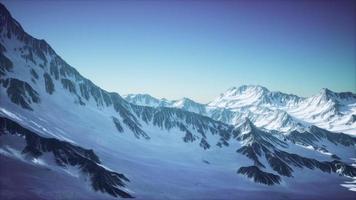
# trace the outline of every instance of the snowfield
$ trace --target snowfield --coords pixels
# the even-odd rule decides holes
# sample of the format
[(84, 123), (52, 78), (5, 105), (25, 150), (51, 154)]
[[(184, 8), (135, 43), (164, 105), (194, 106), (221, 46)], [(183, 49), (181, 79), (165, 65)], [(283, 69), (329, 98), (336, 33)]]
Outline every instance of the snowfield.
[[(313, 97), (304, 98), (271, 91), (259, 86), (245, 86), (230, 89), (211, 103), (204, 105), (185, 98), (178, 101), (158, 100), (146, 95), (129, 95), (122, 97), (116, 93), (103, 90), (84, 77), (58, 56), (44, 40), (39, 40), (26, 33), (4, 6), (0, 4), (0, 174), (0, 199), (111, 199), (132, 198), (145, 200), (150, 199), (227, 199), (354, 199), (356, 170), (355, 165), (356, 139), (350, 136), (355, 134), (355, 93), (336, 93), (326, 90)], [(345, 130), (339, 133), (332, 130)]]

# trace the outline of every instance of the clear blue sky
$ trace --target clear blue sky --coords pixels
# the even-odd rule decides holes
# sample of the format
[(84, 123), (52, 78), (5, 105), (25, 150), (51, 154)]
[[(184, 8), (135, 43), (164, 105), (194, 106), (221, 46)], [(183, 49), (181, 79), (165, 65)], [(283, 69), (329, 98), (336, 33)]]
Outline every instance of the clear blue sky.
[(55, 49), (58, 54), (81, 73), (106, 90), (115, 91), (121, 94), (132, 93), (148, 93), (154, 96), (172, 99), (188, 97), (201, 102), (208, 102), (230, 87), (245, 84), (260, 84), (270, 89), (306, 96), (312, 95), (325, 87), (335, 91), (349, 91), (356, 92), (356, 27), (356, 5), (350, 1), (315, 1), (311, 0), (301, 1), (250, 1), (158, 1), (15, 1), (2, 1), (27, 32), (40, 39), (44, 39)]

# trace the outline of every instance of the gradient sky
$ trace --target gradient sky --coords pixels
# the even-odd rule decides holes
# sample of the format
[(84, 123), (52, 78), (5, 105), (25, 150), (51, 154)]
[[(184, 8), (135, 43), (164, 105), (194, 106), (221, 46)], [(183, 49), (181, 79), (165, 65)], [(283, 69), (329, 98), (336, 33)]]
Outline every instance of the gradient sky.
[(25, 30), (36, 38), (45, 39), (59, 55), (82, 74), (104, 89), (122, 94), (133, 93), (148, 93), (154, 96), (175, 99), (186, 97), (205, 103), (211, 100), (230, 87), (245, 84), (260, 84), (270, 89), (305, 96), (309, 96), (316, 93), (325, 87), (335, 91), (356, 91), (356, 5), (353, 1), (329, 0), (283, 1), (217, 1), (101, 1), (1, 1), (8, 7), (14, 18), (20, 22)]

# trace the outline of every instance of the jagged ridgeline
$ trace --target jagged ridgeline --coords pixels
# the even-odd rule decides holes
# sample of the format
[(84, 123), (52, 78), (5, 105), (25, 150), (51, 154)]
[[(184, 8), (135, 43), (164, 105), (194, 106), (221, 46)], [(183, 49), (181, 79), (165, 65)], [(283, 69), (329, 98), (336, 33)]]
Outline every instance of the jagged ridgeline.
[[(291, 134), (286, 136), (276, 135), (259, 129), (253, 125), (251, 121), (247, 119), (244, 123), (237, 127), (239, 134), (235, 137), (244, 144), (237, 152), (244, 155), (252, 160), (254, 165), (240, 168), (237, 173), (252, 177), (255, 182), (271, 185), (277, 184), (281, 182), (280, 176), (293, 177), (294, 168), (300, 168), (317, 169), (323, 172), (330, 173), (337, 173), (345, 176), (352, 177), (356, 177), (356, 168), (339, 160), (338, 156), (333, 154), (331, 157), (332, 161), (319, 161), (319, 160), (302, 156), (295, 153), (289, 153), (288, 146), (292, 144), (302, 144), (306, 146), (310, 146), (315, 149), (322, 149), (324, 153), (329, 153), (325, 147), (323, 150), (318, 144), (319, 142), (326, 143), (327, 141), (337, 145), (339, 145), (353, 149), (356, 143), (356, 139), (346, 135), (327, 131), (316, 127), (312, 127), (309, 132), (299, 133), (295, 131)], [(265, 172), (261, 169), (266, 168), (265, 164), (268, 164), (278, 175)], [(264, 158), (268, 163), (263, 164), (260, 160)]]
[[(238, 179), (251, 178), (254, 182), (273, 186), (293, 177), (297, 170), (306, 169), (338, 174), (342, 176), (356, 177), (356, 171), (349, 158), (339, 152), (355, 153), (356, 139), (343, 133), (336, 133), (314, 126), (304, 126), (301, 130), (302, 123), (297, 121), (285, 111), (266, 108), (258, 109), (268, 114), (258, 115), (250, 110), (241, 113), (247, 109), (227, 109), (220, 107), (210, 108), (214, 104), (218, 105), (226, 103), (224, 96), (209, 105), (202, 105), (187, 99), (171, 102), (165, 100), (159, 101), (151, 97), (146, 101), (146, 96), (127, 96), (123, 98), (117, 93), (105, 91), (83, 76), (74, 68), (68, 64), (43, 40), (37, 39), (26, 33), (20, 25), (10, 14), (4, 6), (0, 3), (0, 86), (1, 90), (0, 103), (0, 116), (1, 140), (9, 136), (20, 138), (25, 144), (24, 149), (18, 149), (23, 156), (31, 158), (43, 158), (51, 154), (57, 165), (64, 168), (71, 166), (76, 167), (89, 178), (92, 188), (115, 197), (134, 197), (131, 192), (142, 188), (129, 188), (129, 181), (137, 183), (150, 176), (150, 165), (145, 166), (146, 174), (121, 174), (104, 167), (98, 156), (110, 152), (111, 148), (121, 148), (121, 146), (108, 147), (104, 145), (92, 150), (87, 149), (86, 132), (76, 138), (75, 144), (61, 139), (55, 134), (42, 127), (41, 131), (29, 127), (33, 118), (39, 119), (50, 115), (57, 116), (46, 109), (46, 115), (41, 115), (44, 107), (57, 106), (66, 111), (68, 107), (78, 110), (83, 110), (99, 115), (105, 127), (105, 131), (96, 136), (110, 140), (114, 137), (131, 141), (133, 145), (143, 144), (149, 147), (156, 145), (153, 140), (170, 136), (179, 138), (173, 143), (188, 149), (192, 148), (191, 154), (198, 149), (204, 154), (216, 154), (223, 159), (230, 149), (236, 158), (233, 165), (237, 174), (231, 173)], [(253, 102), (257, 105), (285, 106), (303, 103), (310, 100), (291, 95), (268, 91), (264, 88), (252, 88), (260, 94)], [(283, 119), (282, 126), (299, 127), (290, 132), (263, 129), (255, 125), (256, 119), (270, 116), (271, 112), (276, 119)], [(80, 118), (66, 123), (83, 127), (95, 124), (92, 131), (97, 128), (96, 120), (80, 125)], [(251, 88), (243, 87), (229, 90), (226, 95), (242, 94)], [(315, 158), (296, 151), (299, 147), (323, 156)], [(130, 165), (124, 169), (135, 167), (129, 152), (121, 152)], [(203, 162), (213, 169), (217, 164), (204, 157)], [(49, 126), (59, 126), (57, 120), (48, 121)], [(1, 142), (0, 148), (7, 148), (11, 143)], [(336, 98), (349, 99), (350, 94), (344, 94)], [(58, 99), (64, 99), (62, 104), (57, 104)], [(171, 149), (159, 149), (169, 153)], [(246, 158), (249, 163), (241, 162)], [(208, 170), (211, 168), (202, 168), (199, 170)], [(153, 188), (156, 180), (152, 180)], [(116, 153), (111, 159), (117, 158)], [(79, 116), (85, 119), (89, 116)], [(120, 172), (122, 166), (117, 166)], [(155, 158), (164, 160), (169, 158)], [(66, 135), (79, 133), (75, 132)]]
[(241, 122), (244, 118), (248, 118), (259, 127), (271, 130), (277, 130), (283, 132), (290, 132), (294, 130), (301, 130), (313, 125), (320, 126), (330, 131), (344, 132), (355, 136), (356, 125), (355, 116), (356, 95), (351, 92), (343, 92), (337, 93), (325, 88), (318, 93), (312, 96), (307, 98), (275, 91), (271, 91), (262, 86), (256, 85), (243, 85), (239, 87), (232, 87), (210, 102), (206, 104), (197, 103), (190, 99), (186, 98), (175, 100), (159, 99), (146, 94), (130, 94), (124, 96), (125, 100), (138, 105), (143, 105), (155, 107), (174, 107), (197, 113), (230, 124), (235, 125)]
[[(176, 127), (187, 133), (183, 140), (188, 142), (197, 139), (188, 131), (188, 126), (192, 126), (201, 134), (202, 140), (201, 144), (206, 148), (210, 145), (203, 139), (205, 138), (204, 131), (208, 130), (214, 133), (218, 133), (223, 136), (228, 128), (226, 125), (220, 124), (224, 129), (218, 129), (219, 123), (209, 118), (198, 115), (178, 109), (152, 109), (133, 105), (124, 100), (119, 94), (106, 91), (95, 85), (89, 80), (84, 77), (74, 68), (69, 65), (59, 56), (55, 52), (44, 40), (39, 40), (34, 38), (25, 32), (22, 28), (10, 15), (6, 9), (2, 6), (1, 26), (3, 30), (1, 32), (2, 40), (16, 40), (23, 43), (23, 47), (15, 48), (14, 52), (24, 59), (23, 66), (17, 66), (22, 70), (29, 70), (30, 80), (34, 78), (37, 82), (28, 82), (6, 75), (14, 74), (12, 61), (3, 53), (7, 51), (3, 41), (1, 42), (2, 50), (1, 56), (7, 65), (0, 65), (5, 67), (1, 68), (2, 75), (0, 81), (0, 83), (13, 103), (17, 104), (25, 109), (32, 110), (35, 104), (40, 104), (42, 98), (52, 98), (45, 95), (41, 96), (38, 90), (45, 91), (49, 96), (64, 89), (73, 97), (73, 102), (81, 106), (86, 106), (86, 104), (94, 103), (98, 108), (103, 107), (111, 107), (117, 112), (122, 120), (121, 123), (117, 116), (113, 116), (113, 121), (116, 127), (122, 127), (117, 130), (123, 133), (122, 123), (138, 138), (142, 137), (149, 140), (149, 137), (142, 128), (138, 118), (142, 118), (146, 123), (151, 122), (155, 125), (168, 129)], [(36, 74), (43, 74), (43, 76), (39, 76), (33, 77), (34, 70)], [(185, 123), (179, 122), (177, 120), (185, 120)], [(34, 68), (28, 69), (28, 66), (33, 66)]]

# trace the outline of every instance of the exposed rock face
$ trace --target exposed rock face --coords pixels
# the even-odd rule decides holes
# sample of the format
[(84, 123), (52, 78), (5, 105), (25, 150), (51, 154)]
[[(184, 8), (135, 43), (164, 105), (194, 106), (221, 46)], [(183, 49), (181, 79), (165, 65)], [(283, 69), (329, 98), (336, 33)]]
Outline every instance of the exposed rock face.
[(271, 130), (275, 130), (283, 132), (302, 131), (313, 125), (319, 126), (330, 131), (337, 131), (341, 130), (352, 135), (356, 135), (356, 124), (352, 117), (355, 116), (356, 94), (349, 92), (334, 92), (328, 89), (323, 89), (316, 95), (306, 98), (280, 92), (269, 91), (267, 88), (257, 85), (241, 85), (243, 86), (230, 88), (208, 104), (201, 104), (187, 98), (179, 100), (171, 101), (164, 99), (157, 99), (149, 95), (133, 94), (128, 95), (124, 98), (130, 102), (136, 104), (155, 107), (173, 107), (182, 109), (210, 117), (228, 124), (237, 125), (245, 118), (249, 118), (257, 127)]
[[(256, 127), (246, 118), (246, 121), (236, 128), (240, 131), (236, 138), (237, 140), (241, 141), (243, 145), (237, 152), (242, 154), (251, 159), (254, 163), (254, 167), (241, 167), (238, 172), (246, 175), (251, 178), (254, 177), (256, 182), (272, 185), (278, 183), (281, 179), (279, 176), (263, 172), (260, 168), (266, 168), (265, 164), (262, 165), (261, 158), (265, 157), (269, 166), (280, 175), (288, 177), (293, 177), (293, 167), (314, 169), (318, 169), (323, 172), (331, 173), (331, 172), (346, 176), (355, 177), (356, 168), (339, 160), (335, 155), (332, 155), (333, 161), (319, 161), (319, 160), (306, 157), (293, 153), (288, 153), (288, 144), (272, 134), (261, 130)], [(313, 142), (321, 141), (328, 141), (334, 143), (335, 145), (352, 146), (356, 144), (355, 138), (342, 134), (334, 133), (323, 130), (313, 126), (308, 133), (299, 133), (295, 131), (290, 135), (286, 137), (292, 141), (292, 142), (312, 146), (316, 149), (320, 147)], [(305, 138), (302, 136), (308, 136)]]
[(274, 174), (265, 172), (259, 169), (258, 167), (254, 166), (250, 166), (248, 167), (241, 167), (237, 172), (237, 173), (245, 175), (249, 178), (252, 178), (254, 181), (255, 182), (264, 184), (269, 185), (279, 184), (281, 180), (279, 176)]
[(51, 77), (48, 73), (44, 73), (43, 76), (43, 77), (45, 81), (45, 87), (46, 91), (50, 94), (52, 94), (55, 90), (54, 84)]
[(38, 103), (40, 102), (40, 98), (38, 93), (31, 87), (31, 85), (26, 82), (13, 78), (7, 78), (9, 79), (4, 79), (0, 80), (2, 82), (0, 82), (4, 88), (7, 88), (7, 94), (10, 98), (12, 102), (26, 109), (32, 110), (31, 106), (29, 106), (33, 103)]
[(0, 116), (0, 136), (8, 134), (14, 135), (14, 137), (22, 137), (26, 141), (26, 145), (22, 152), (22, 154), (35, 158), (41, 157), (42, 155), (50, 153), (54, 158), (57, 164), (62, 167), (71, 166), (75, 166), (90, 178), (91, 184), (94, 190), (105, 192), (115, 197), (132, 198), (130, 194), (121, 189), (125, 187), (125, 182), (130, 181), (125, 175), (108, 170), (102, 166), (98, 156), (94, 152), (93, 150), (89, 150), (54, 138), (44, 138), (32, 131), (23, 127), (17, 123), (9, 119)]
[[(75, 137), (77, 144), (65, 141), (57, 134), (61, 131), (55, 129), (48, 131), (45, 138), (38, 130), (27, 126), (27, 121), (32, 121), (37, 128), (36, 122), (41, 123), (42, 129), (63, 125), (59, 122), (73, 121), (64, 124), (74, 129), (88, 126), (86, 130), (93, 131), (101, 125), (105, 128), (105, 132), (93, 136), (98, 140), (104, 138), (110, 140), (117, 137), (128, 142), (126, 135), (132, 134), (135, 138), (130, 138), (129, 144), (123, 143), (128, 146), (142, 144), (146, 147), (150, 144), (157, 145), (157, 137), (160, 143), (165, 143), (162, 138), (174, 137), (174, 148), (191, 148), (204, 155), (218, 154), (222, 158), (229, 154), (237, 157), (236, 162), (237, 172), (250, 178), (258, 183), (274, 185), (293, 177), (297, 170), (304, 168), (330, 173), (337, 173), (343, 176), (356, 177), (355, 169), (345, 157), (342, 152), (354, 153), (356, 140), (348, 135), (328, 131), (309, 124), (305, 125), (287, 111), (276, 107), (281, 106), (301, 105), (314, 106), (325, 106), (324, 113), (311, 113), (316, 118), (322, 116), (330, 119), (334, 116), (341, 116), (341, 110), (356, 98), (353, 93), (333, 93), (327, 90), (314, 98), (303, 98), (277, 92), (271, 92), (261, 86), (243, 86), (239, 88), (232, 88), (217, 100), (208, 105), (200, 104), (186, 98), (176, 101), (156, 100), (146, 96), (134, 96), (122, 98), (119, 94), (103, 90), (84, 77), (57, 55), (51, 47), (43, 40), (39, 40), (27, 34), (15, 20), (11, 18), (7, 10), (0, 3), (0, 93), (0, 112), (1, 116), (0, 121), (0, 135), (22, 138), (26, 145), (21, 151), (23, 155), (33, 158), (42, 158), (46, 155), (52, 155), (57, 165), (64, 168), (70, 166), (79, 168), (81, 172), (89, 177), (92, 188), (116, 197), (132, 197), (131, 192), (126, 187), (128, 180), (125, 175), (112, 171), (101, 165), (98, 155), (104, 160), (106, 154), (115, 148), (122, 148), (114, 143), (110, 150), (105, 145), (93, 150), (82, 148), (86, 135), (80, 135), (79, 139)], [(275, 127), (303, 127), (302, 131), (298, 129), (285, 131), (263, 129), (264, 125), (254, 124), (268, 118), (267, 123), (278, 122)], [(308, 147), (314, 153), (322, 152), (325, 159), (310, 157), (293, 149)], [(136, 164), (130, 156), (125, 154), (127, 163), (125, 170)], [(203, 162), (213, 169), (217, 164), (199, 157), (199, 163)], [(16, 122), (16, 115), (7, 110), (23, 114), (25, 120)], [(352, 126), (355, 121), (355, 115), (350, 115), (346, 122)], [(130, 177), (136, 177), (135, 183), (140, 182), (141, 176), (125, 172)], [(14, 48), (8, 43), (15, 41), (20, 45)], [(51, 109), (63, 111), (59, 117)], [(127, 101), (139, 102), (143, 105), (136, 105)], [(239, 162), (246, 157), (249, 163)], [(68, 120), (59, 118), (68, 115)], [(117, 159), (120, 154), (116, 155), (110, 159)], [(96, 120), (101, 120), (102, 124), (97, 124)], [(341, 151), (334, 152), (331, 146), (336, 149)], [(91, 119), (82, 121), (76, 118)], [(156, 105), (151, 107), (143, 104)], [(164, 152), (169, 149), (159, 149)], [(78, 111), (78, 115), (72, 114)], [(252, 101), (241, 101), (248, 99)]]

